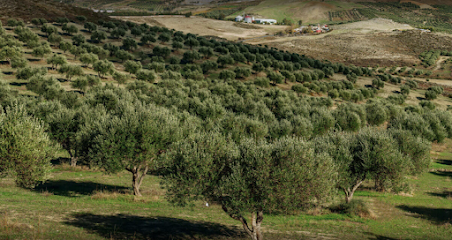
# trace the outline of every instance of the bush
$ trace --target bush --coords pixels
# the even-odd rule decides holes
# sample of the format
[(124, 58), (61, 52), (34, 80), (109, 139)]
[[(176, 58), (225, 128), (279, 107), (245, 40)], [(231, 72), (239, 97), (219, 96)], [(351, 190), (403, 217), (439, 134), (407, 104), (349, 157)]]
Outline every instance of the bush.
[(350, 217), (357, 216), (361, 217), (362, 218), (372, 218), (374, 217), (365, 203), (361, 200), (352, 200), (348, 203), (343, 203), (338, 205), (334, 205), (329, 208), (331, 212), (349, 215)]
[(262, 87), (270, 87), (270, 80), (267, 78), (261, 77), (257, 77), (259, 78), (255, 78), (254, 83), (254, 85)]

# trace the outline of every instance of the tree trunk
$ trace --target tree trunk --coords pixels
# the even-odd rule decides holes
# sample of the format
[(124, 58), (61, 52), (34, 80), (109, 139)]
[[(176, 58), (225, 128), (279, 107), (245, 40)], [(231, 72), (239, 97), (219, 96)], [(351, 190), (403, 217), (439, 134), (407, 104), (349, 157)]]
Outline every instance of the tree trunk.
[(75, 157), (73, 153), (72, 153), (70, 149), (66, 149), (68, 152), (70, 156), (71, 161), (70, 162), (70, 166), (72, 167), (76, 167), (78, 159), (78, 157)]
[(354, 193), (357, 189), (363, 182), (363, 180), (360, 180), (355, 183), (355, 185), (351, 188), (353, 189), (347, 188), (343, 188), (345, 195), (345, 202), (348, 203), (352, 200)]
[(76, 167), (78, 159), (77, 157), (71, 157), (71, 164), (70, 162), (71, 166), (72, 167)]
[(241, 222), (243, 227), (245, 231), (250, 237), (253, 240), (263, 240), (263, 234), (261, 230), (261, 224), (263, 220), (263, 211), (261, 210), (252, 213), (251, 224), (251, 229), (244, 217), (240, 215), (240, 216), (233, 215), (229, 213), (227, 208), (224, 206), (222, 206), (223, 210), (230, 215), (230, 217)]
[(144, 177), (147, 173), (148, 169), (148, 166), (145, 166), (145, 167), (141, 173), (140, 173), (142, 166), (143, 165), (139, 165), (137, 168), (136, 166), (131, 169), (127, 169), (132, 173), (132, 183), (133, 191), (135, 196), (142, 196), (140, 192), (140, 187), (142, 183)]

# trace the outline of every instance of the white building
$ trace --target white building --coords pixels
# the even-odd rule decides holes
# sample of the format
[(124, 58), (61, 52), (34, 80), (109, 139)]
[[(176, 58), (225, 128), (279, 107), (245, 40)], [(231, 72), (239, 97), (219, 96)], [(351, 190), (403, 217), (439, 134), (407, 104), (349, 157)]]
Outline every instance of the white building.
[(262, 24), (270, 24), (270, 25), (278, 23), (277, 22), (277, 20), (273, 19), (255, 19), (255, 23)]
[(245, 16), (244, 21), (246, 23), (252, 23), (252, 18), (249, 16)]
[(240, 22), (243, 21), (243, 17), (241, 16), (237, 16), (235, 19), (236, 22)]

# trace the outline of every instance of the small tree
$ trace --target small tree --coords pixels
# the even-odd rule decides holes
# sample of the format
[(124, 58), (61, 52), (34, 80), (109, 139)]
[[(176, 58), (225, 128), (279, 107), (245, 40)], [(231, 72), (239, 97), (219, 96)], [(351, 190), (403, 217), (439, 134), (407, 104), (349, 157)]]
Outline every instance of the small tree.
[(125, 71), (130, 73), (131, 74), (136, 74), (142, 67), (141, 62), (135, 61), (127, 60), (124, 64)]
[(83, 69), (78, 65), (71, 65), (65, 64), (67, 65), (62, 65), (58, 71), (62, 74), (65, 74), (66, 78), (70, 81), (71, 81), (72, 77), (77, 76), (85, 75), (84, 74)]
[(95, 43), (100, 43), (107, 38), (107, 36), (105, 32), (101, 31), (94, 31), (91, 35), (91, 41), (93, 41)]
[(229, 55), (222, 55), (218, 57), (217, 62), (223, 69), (226, 65), (231, 65), (235, 63), (234, 59)]
[(231, 79), (235, 79), (236, 77), (236, 73), (230, 70), (224, 70), (220, 72), (219, 77), (221, 79), (226, 80)]
[(74, 60), (76, 60), (78, 56), (82, 54), (87, 53), (87, 50), (84, 48), (80, 46), (74, 46), (74, 45), (69, 49), (70, 53), (74, 55)]
[(66, 53), (66, 51), (70, 50), (72, 47), (73, 46), (72, 43), (66, 41), (62, 41), (59, 43), (59, 47), (62, 51), (63, 50), (64, 53)]
[(117, 58), (118, 58), (124, 62), (126, 60), (130, 60), (134, 58), (134, 56), (130, 53), (124, 50), (117, 50), (115, 54)]
[(130, 38), (126, 38), (125, 40), (124, 38), (122, 45), (123, 43), (122, 48), (127, 51), (129, 50), (136, 49), (138, 46), (137, 42), (134, 39)]
[(199, 53), (195, 51), (187, 51), (185, 52), (184, 52), (182, 61), (184, 61), (186, 63), (192, 63), (196, 60), (199, 60), (201, 57)]
[(142, 35), (143, 33), (141, 29), (142, 28), (136, 27), (135, 27), (131, 29), (131, 33), (135, 38)]
[(39, 182), (44, 181), (48, 178), (51, 169), (51, 165), (50, 161), (58, 150), (46, 134), (45, 129), (41, 122), (27, 114), (24, 106), (16, 105), (11, 107), (7, 107), (5, 113), (1, 109), (0, 120), (0, 147), (0, 173), (4, 174), (9, 173), (14, 179), (18, 186), (28, 188), (34, 188)]
[(20, 47), (12, 46), (6, 46), (0, 49), (0, 60), (7, 60), (10, 65), (13, 58), (17, 58), (22, 56), (22, 50)]
[(12, 59), (11, 60), (11, 67), (14, 68), (23, 68), (27, 66), (28, 62), (28, 60), (22, 57), (17, 57)]
[(47, 59), (47, 63), (52, 65), (52, 69), (58, 69), (59, 64), (61, 66), (67, 64), (67, 60), (65, 56), (64, 55), (60, 55), (54, 54), (53, 56)]
[(85, 53), (80, 56), (80, 62), (82, 62), (87, 67), (89, 67), (90, 64), (93, 64), (99, 60), (98, 56), (96, 54), (92, 53)]
[(191, 37), (187, 39), (184, 43), (184, 45), (188, 46), (188, 48), (189, 46), (191, 51), (193, 47), (196, 47), (200, 45), (199, 41), (194, 38), (191, 38)]
[(75, 167), (77, 163), (76, 140), (76, 135), (80, 128), (83, 120), (81, 114), (71, 109), (64, 108), (48, 115), (45, 121), (49, 128), (49, 134), (50, 138), (54, 140), (60, 144), (69, 154), (71, 158), (71, 166)]
[(40, 46), (33, 48), (32, 54), (33, 56), (42, 58), (43, 57), (47, 54), (49, 54), (53, 51), (52, 50), (48, 44), (48, 42), (45, 43), (47, 44), (43, 44)]
[(107, 60), (102, 60), (95, 62), (93, 66), (94, 70), (98, 73), (99, 77), (101, 78), (107, 74), (113, 74), (115, 69), (113, 63)]
[(279, 73), (271, 71), (267, 74), (267, 76), (276, 86), (276, 84), (280, 84), (284, 82), (285, 77)]
[(120, 84), (125, 84), (127, 82), (128, 78), (129, 77), (125, 74), (123, 74), (119, 72), (115, 71), (112, 76), (115, 81), (117, 81), (119, 87)]
[(62, 37), (58, 34), (57, 33), (54, 33), (50, 34), (48, 38), (48, 42), (54, 44), (58, 44), (62, 41)]
[(156, 40), (154, 36), (155, 35), (149, 34), (145, 34), (147, 35), (142, 36), (140, 40), (141, 44), (144, 45), (148, 45), (149, 47), (150, 43), (152, 43), (156, 42)]
[(62, 17), (58, 17), (60, 18), (57, 18), (56, 22), (61, 25), (63, 25), (69, 23), (70, 20), (68, 18)]
[(124, 37), (126, 34), (126, 30), (125, 30), (121, 28), (116, 28), (115, 30), (111, 31), (110, 35), (112, 38), (119, 39), (120, 37)]
[(80, 15), (75, 17), (77, 18), (76, 19), (80, 22), (84, 22), (88, 19), (84, 16)]
[(71, 25), (65, 24), (62, 26), (62, 30), (67, 33), (67, 34), (72, 36), (74, 34), (78, 32), (78, 28), (74, 25)]
[(376, 79), (378, 78), (372, 80), (372, 85), (373, 87), (378, 89), (383, 88), (384, 88), (385, 82), (380, 79)]
[(41, 32), (45, 33), (47, 37), (51, 34), (54, 33), (58, 33), (58, 32), (57, 28), (48, 24), (44, 24), (41, 28)]
[(90, 22), (86, 22), (84, 25), (84, 28), (88, 30), (90, 33), (96, 30), (97, 30), (97, 25), (94, 23)]
[(86, 40), (84, 36), (80, 34), (76, 35), (72, 37), (73, 44), (78, 46), (82, 44), (83, 42), (84, 44)]
[(153, 71), (142, 69), (137, 72), (136, 75), (137, 80), (147, 81), (153, 83), (157, 77), (154, 71)]
[(163, 33), (159, 35), (158, 40), (160, 40), (163, 44), (169, 41), (170, 41), (171, 37), (168, 33)]

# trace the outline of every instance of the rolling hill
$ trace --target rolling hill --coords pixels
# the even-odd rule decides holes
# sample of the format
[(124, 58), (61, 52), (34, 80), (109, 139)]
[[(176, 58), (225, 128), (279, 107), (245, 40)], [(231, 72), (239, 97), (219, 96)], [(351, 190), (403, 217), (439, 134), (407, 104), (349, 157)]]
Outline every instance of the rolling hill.
[(90, 21), (96, 22), (100, 19), (107, 20), (110, 18), (107, 16), (102, 14), (96, 13), (88, 9), (81, 8), (73, 6), (73, 5), (56, 2), (52, 0), (13, 0), (15, 1), (7, 0), (0, 0), (0, 20), (6, 22), (7, 19), (12, 18), (23, 19), (21, 20), (28, 21), (34, 18), (45, 18), (49, 20), (54, 20), (59, 17), (66, 17), (72, 20), (77, 16), (82, 15), (86, 17)]

